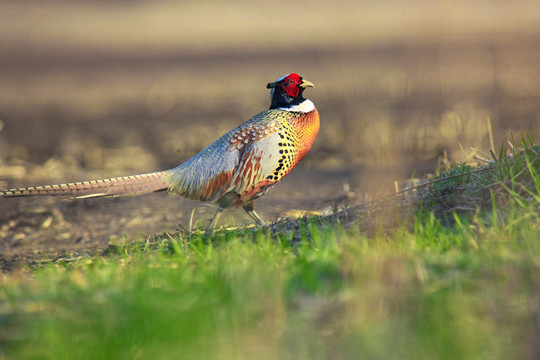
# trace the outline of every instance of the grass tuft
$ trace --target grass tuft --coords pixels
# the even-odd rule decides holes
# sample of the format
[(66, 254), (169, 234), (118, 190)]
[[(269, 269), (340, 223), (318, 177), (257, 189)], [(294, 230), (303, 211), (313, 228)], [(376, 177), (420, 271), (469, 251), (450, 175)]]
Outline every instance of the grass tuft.
[(476, 168), (463, 164), (449, 166), (423, 185), (378, 202), (355, 207), (323, 217), (305, 218), (263, 230), (244, 229), (223, 230), (208, 238), (201, 232), (158, 235), (142, 239), (127, 239), (120, 245), (111, 245), (102, 256), (62, 259), (2, 277), (0, 281), (0, 358), (91, 359), (99, 358), (132, 359), (156, 358), (225, 359), (345, 359), (356, 358), (383, 359), (393, 358), (436, 359), (533, 359), (540, 356), (537, 339), (539, 329), (540, 207), (539, 148), (528, 142), (520, 152), (514, 148), (509, 155), (497, 157), (484, 167)]

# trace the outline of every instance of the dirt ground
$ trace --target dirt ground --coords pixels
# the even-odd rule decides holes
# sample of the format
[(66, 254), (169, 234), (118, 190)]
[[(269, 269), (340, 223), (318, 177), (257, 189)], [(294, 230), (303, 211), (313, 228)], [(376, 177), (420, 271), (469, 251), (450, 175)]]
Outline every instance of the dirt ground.
[[(279, 18), (274, 28), (264, 24), (265, 15), (256, 11), (248, 23), (234, 23), (230, 18), (203, 25), (187, 18), (208, 5), (190, 4), (184, 12), (169, 17), (172, 2), (162, 1), (155, 6), (143, 1), (129, 11), (119, 5), (105, 10), (91, 2), (51, 9), (30, 1), (0, 6), (0, 60), (0, 188), (7, 188), (128, 175), (170, 168), (188, 159), (222, 134), (268, 106), (266, 83), (294, 70), (317, 85), (306, 93), (321, 113), (321, 131), (312, 150), (297, 169), (257, 203), (259, 213), (270, 222), (288, 216), (325, 212), (332, 207), (358, 203), (395, 190), (395, 184), (433, 172), (442, 157), (456, 161), (487, 157), (490, 149), (506, 142), (512, 133), (518, 138), (523, 131), (540, 137), (540, 32), (530, 24), (537, 20), (530, 1), (508, 10), (500, 4), (485, 3), (492, 13), (478, 12), (481, 21), (466, 17), (443, 22), (427, 15), (411, 23), (396, 19), (392, 8), (369, 8), (369, 2), (345, 3), (339, 13), (325, 17), (324, 10), (308, 9), (316, 23), (304, 28), (295, 25), (297, 43)], [(215, 210), (210, 206), (160, 193), (130, 198), (71, 200), (52, 198), (0, 199), (0, 267), (6, 269), (38, 259), (103, 251), (110, 242), (123, 242), (126, 234), (131, 238), (176, 230), (179, 224), (188, 228), (190, 223), (205, 225)], [(232, 226), (250, 223), (246, 216), (239, 211), (226, 213), (221, 223)], [(400, 9), (411, 14), (426, 4), (416, 2)], [(438, 8), (437, 16), (446, 19), (446, 8)], [(369, 16), (374, 14), (385, 20), (378, 24)], [(401, 27), (388, 27), (394, 19)], [(108, 10), (119, 16), (103, 15)], [(453, 9), (467, 15), (467, 9)]]

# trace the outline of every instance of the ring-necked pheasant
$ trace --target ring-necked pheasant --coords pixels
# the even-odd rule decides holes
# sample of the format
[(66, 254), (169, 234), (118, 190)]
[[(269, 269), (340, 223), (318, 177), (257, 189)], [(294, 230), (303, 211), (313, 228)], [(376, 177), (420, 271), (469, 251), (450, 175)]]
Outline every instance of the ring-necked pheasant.
[(133, 195), (165, 190), (193, 199), (212, 202), (218, 204), (218, 209), (206, 232), (212, 232), (224, 208), (242, 207), (256, 223), (262, 226), (266, 225), (254, 210), (254, 202), (267, 191), (288, 174), (309, 151), (319, 130), (320, 125), (318, 112), (311, 101), (303, 97), (304, 88), (315, 86), (297, 74), (293, 73), (279, 78), (273, 83), (267, 84), (267, 88), (271, 89), (271, 103), (270, 108), (256, 115), (241, 125), (228, 132), (192, 158), (175, 168), (168, 170), (146, 174), (70, 183), (0, 190), (0, 197), (9, 197), (39, 195), (70, 195), (80, 198), (122, 195)]

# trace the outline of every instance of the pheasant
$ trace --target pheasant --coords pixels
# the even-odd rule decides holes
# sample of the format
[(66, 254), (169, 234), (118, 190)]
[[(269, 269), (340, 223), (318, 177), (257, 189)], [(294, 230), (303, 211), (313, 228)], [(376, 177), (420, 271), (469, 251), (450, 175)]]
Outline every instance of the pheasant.
[(286, 176), (309, 151), (317, 135), (320, 125), (319, 115), (313, 103), (303, 97), (303, 91), (314, 84), (293, 73), (278, 78), (275, 82), (267, 84), (267, 88), (271, 90), (271, 101), (270, 108), (259, 113), (244, 123), (228, 132), (190, 159), (175, 168), (163, 171), (137, 175), (70, 183), (0, 190), (0, 197), (11, 197), (41, 195), (69, 195), (80, 198), (126, 195), (136, 195), (165, 190), (192, 199), (211, 202), (218, 205), (218, 209), (206, 232), (212, 233), (219, 218), (224, 209), (242, 207), (259, 226), (267, 226), (254, 209), (255, 201)]

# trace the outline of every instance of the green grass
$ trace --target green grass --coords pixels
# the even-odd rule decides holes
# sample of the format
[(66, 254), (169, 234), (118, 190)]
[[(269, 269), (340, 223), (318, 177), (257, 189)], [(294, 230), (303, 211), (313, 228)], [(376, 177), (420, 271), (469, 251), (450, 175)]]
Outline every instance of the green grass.
[[(0, 284), (0, 358), (91, 359), (505, 359), (536, 359), (540, 354), (536, 343), (540, 329), (540, 183), (538, 158), (524, 156), (519, 175), (507, 169), (497, 187), (502, 193), (486, 195), (494, 201), (491, 208), (467, 214), (453, 213), (451, 226), (434, 211), (419, 211), (411, 225), (406, 223), (392, 231), (380, 231), (370, 237), (350, 224), (320, 226), (318, 221), (308, 222), (299, 243), (287, 234), (271, 235), (265, 232), (224, 231), (209, 239), (202, 236), (165, 236), (112, 248), (108, 255), (54, 263), (5, 275)], [(456, 193), (462, 186), (453, 181), (434, 190)]]

